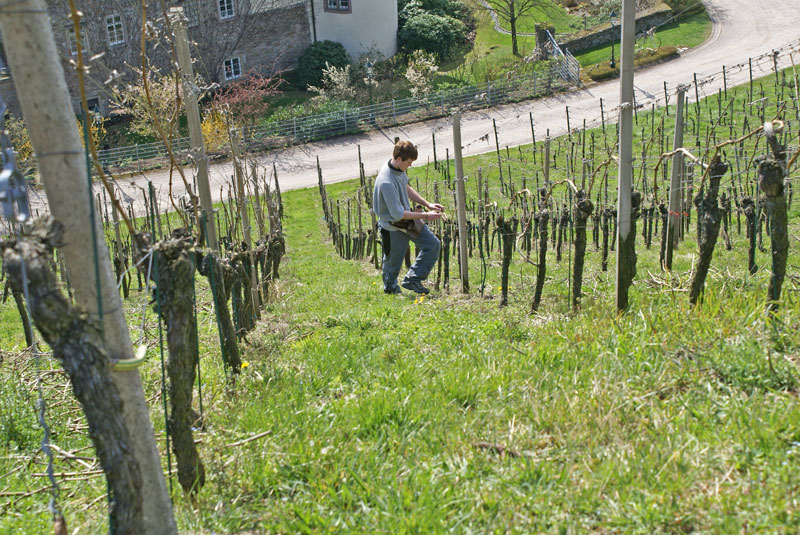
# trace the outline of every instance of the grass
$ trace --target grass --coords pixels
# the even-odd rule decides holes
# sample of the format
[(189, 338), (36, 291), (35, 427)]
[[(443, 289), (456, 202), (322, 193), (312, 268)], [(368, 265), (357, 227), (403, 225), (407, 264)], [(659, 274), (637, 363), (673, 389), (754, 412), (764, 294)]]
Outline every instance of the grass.
[[(492, 20), (485, 9), (477, 4), (473, 4), (477, 27), (474, 47), (463, 59), (443, 66), (439, 78), (444, 81), (457, 80), (474, 84), (484, 82), (488, 79), (495, 79), (505, 72), (521, 69), (521, 58), (513, 55), (511, 51), (511, 36), (495, 31)], [(663, 26), (656, 32), (655, 39), (640, 43), (644, 47), (668, 47), (691, 48), (703, 43), (711, 33), (711, 22), (707, 14), (703, 12)], [(561, 6), (556, 6), (537, 13), (531, 20), (536, 21), (548, 20), (555, 25), (557, 32), (571, 32), (570, 24), (580, 17), (569, 17)], [(611, 44), (582, 51), (574, 55), (583, 69), (599, 64), (607, 63), (611, 56)], [(522, 57), (529, 55), (534, 49), (536, 45), (534, 36), (518, 36), (518, 47)], [(619, 42), (614, 49), (619, 59)]]
[[(659, 28), (653, 40), (644, 41), (642, 46), (655, 47), (675, 46), (681, 48), (692, 48), (701, 44), (709, 37), (711, 30), (711, 22), (707, 14), (703, 12), (689, 17), (678, 22), (670, 23)], [(580, 62), (581, 67), (588, 67), (592, 65), (608, 62), (611, 56), (611, 44), (605, 46), (597, 47), (575, 54), (576, 59)], [(619, 60), (619, 42), (617, 42), (615, 49), (617, 60)]]
[[(583, 17), (576, 15), (572, 15), (560, 4), (551, 0), (536, 3), (538, 4), (525, 13), (517, 22), (517, 31), (523, 33), (535, 33), (535, 24), (548, 23), (555, 27), (555, 32), (560, 34), (565, 33), (572, 33), (577, 29), (583, 29)], [(501, 19), (500, 23), (503, 28), (510, 31), (510, 26), (507, 21)]]
[[(436, 291), (423, 300), (383, 295), (379, 274), (366, 262), (340, 260), (327, 239), (316, 188), (284, 192), (288, 251), (274, 295), (259, 324), (242, 347), (247, 366), (235, 388), (225, 386), (211, 301), (203, 279), (198, 279), (205, 430), (196, 434), (209, 480), (194, 504), (174, 491), (176, 517), (183, 533), (776, 533), (796, 533), (800, 527), (797, 482), (800, 478), (800, 410), (797, 402), (800, 355), (800, 305), (797, 279), (800, 209), (795, 198), (791, 214), (789, 272), (780, 309), (773, 322), (763, 316), (770, 254), (757, 251), (758, 273), (747, 273), (745, 236), (731, 230), (733, 251), (717, 246), (703, 302), (695, 308), (688, 304), (687, 285), (697, 258), (693, 231), (678, 248), (672, 274), (660, 271), (657, 249), (637, 244), (638, 272), (628, 313), (614, 314), (614, 255), (606, 272), (599, 269), (599, 252), (588, 246), (582, 308), (573, 312), (567, 298), (568, 259), (549, 258), (545, 296), (538, 315), (529, 312), (535, 268), (517, 259), (511, 267), (509, 307), (499, 308), (499, 254), (493, 251), (483, 297), (478, 290), (479, 262), (471, 259), (472, 294)], [(37, 365), (19, 351), (21, 331), (13, 331), (15, 310), (10, 302), (1, 307), (3, 360), (0, 370), (0, 534), (49, 531), (46, 494), (23, 495), (46, 486), (44, 467), (32, 404)], [(64, 477), (59, 500), (72, 531), (98, 533), (106, 530), (103, 478), (81, 481)], [(63, 375), (44, 375), (54, 444), (73, 452), (90, 446)], [(141, 331), (141, 313), (146, 310), (145, 335), (154, 355), (141, 371), (159, 442), (164, 447), (156, 327), (145, 295), (135, 295), (127, 306), (134, 340)], [(473, 178), (479, 166), (492, 181), (493, 197), (505, 207), (490, 154), (467, 159), (464, 171)], [(529, 146), (505, 155), (514, 165), (515, 181), (536, 175)], [(412, 183), (429, 196), (437, 171), (412, 166)], [(328, 186), (332, 199), (354, 194), (356, 181)], [(761, 82), (773, 114), (776, 99), (769, 77)], [(78, 471), (83, 468), (61, 457), (56, 472)], [(639, 111), (635, 132), (648, 131), (648, 114)], [(717, 111), (713, 97), (700, 105), (703, 118)], [(267, 430), (265, 437), (233, 448), (229, 444)], [(736, 92), (737, 102), (752, 101), (744, 87)], [(563, 152), (576, 140), (553, 140)], [(554, 181), (567, 174), (560, 163)], [(41, 369), (57, 368), (47, 359)]]

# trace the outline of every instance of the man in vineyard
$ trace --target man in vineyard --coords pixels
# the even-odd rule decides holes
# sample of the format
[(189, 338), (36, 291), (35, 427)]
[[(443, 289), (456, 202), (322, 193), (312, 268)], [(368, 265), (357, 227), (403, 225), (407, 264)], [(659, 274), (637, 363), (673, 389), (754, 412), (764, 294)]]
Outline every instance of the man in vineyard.
[[(380, 229), (383, 248), (383, 274), (384, 292), (388, 294), (400, 294), (401, 290), (397, 283), (397, 278), (410, 241), (413, 241), (420, 251), (414, 263), (404, 277), (401, 287), (419, 294), (426, 294), (430, 291), (422, 284), (437, 261), (441, 243), (422, 221), (434, 221), (442, 218), (444, 207), (437, 203), (430, 203), (419, 195), (409, 184), (407, 170), (417, 158), (418, 154), (417, 148), (409, 141), (397, 141), (394, 147), (392, 157), (387, 163), (383, 165), (376, 178), (373, 194), (373, 210), (379, 219), (378, 224)], [(411, 209), (410, 201), (425, 207), (428, 211), (418, 212)]]

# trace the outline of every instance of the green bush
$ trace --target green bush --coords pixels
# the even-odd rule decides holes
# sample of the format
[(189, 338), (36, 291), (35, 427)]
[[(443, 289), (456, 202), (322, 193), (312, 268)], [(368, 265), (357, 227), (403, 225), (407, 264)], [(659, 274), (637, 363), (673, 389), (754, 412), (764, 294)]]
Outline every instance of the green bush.
[(299, 59), (298, 66), (298, 82), (303, 89), (307, 88), (309, 85), (320, 86), (322, 79), (322, 71), (326, 66), (326, 62), (331, 65), (341, 68), (345, 67), (350, 63), (350, 59), (344, 47), (341, 43), (326, 40), (314, 43), (307, 48)]
[(665, 2), (673, 11), (674, 15), (681, 18), (687, 16), (703, 12), (705, 9), (702, 3), (696, 0), (665, 0)]
[(448, 57), (466, 42), (466, 27), (462, 22), (447, 16), (436, 15), (428, 12), (421, 12), (408, 20), (398, 34), (400, 46), (405, 52), (410, 53), (416, 50), (423, 50), (433, 54), (440, 58)]
[(411, 18), (422, 13), (429, 13), (441, 16), (447, 16), (460, 21), (469, 26), (473, 26), (474, 22), (471, 10), (461, 0), (398, 0), (398, 27), (401, 29)]
[[(677, 47), (673, 46), (665, 46), (656, 50), (646, 49), (636, 52), (634, 60), (635, 67), (640, 67), (656, 63), (677, 57), (679, 54)], [(601, 81), (619, 76), (619, 70), (620, 66), (618, 62), (616, 67), (612, 69), (607, 62), (589, 68), (584, 71), (589, 78), (594, 81)]]

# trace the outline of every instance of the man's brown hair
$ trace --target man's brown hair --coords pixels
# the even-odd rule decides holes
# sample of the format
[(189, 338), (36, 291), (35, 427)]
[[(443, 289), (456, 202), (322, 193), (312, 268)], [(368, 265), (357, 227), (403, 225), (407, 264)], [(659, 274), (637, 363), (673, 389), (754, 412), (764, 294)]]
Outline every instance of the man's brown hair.
[(399, 158), (406, 161), (410, 160), (415, 161), (418, 156), (418, 151), (416, 146), (410, 141), (398, 141), (395, 145), (393, 151), (393, 158)]

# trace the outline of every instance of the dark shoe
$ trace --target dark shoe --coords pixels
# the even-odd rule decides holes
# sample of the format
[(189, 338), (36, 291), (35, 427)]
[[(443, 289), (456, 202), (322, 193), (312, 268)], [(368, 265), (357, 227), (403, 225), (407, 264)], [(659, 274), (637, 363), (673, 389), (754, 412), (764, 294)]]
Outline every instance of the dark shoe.
[(419, 281), (412, 280), (402, 282), (402, 287), (406, 289), (422, 295), (429, 294), (430, 290), (422, 285)]
[(402, 294), (402, 289), (398, 286), (394, 287), (396, 288), (390, 289), (384, 289), (384, 293), (390, 295), (395, 295)]

